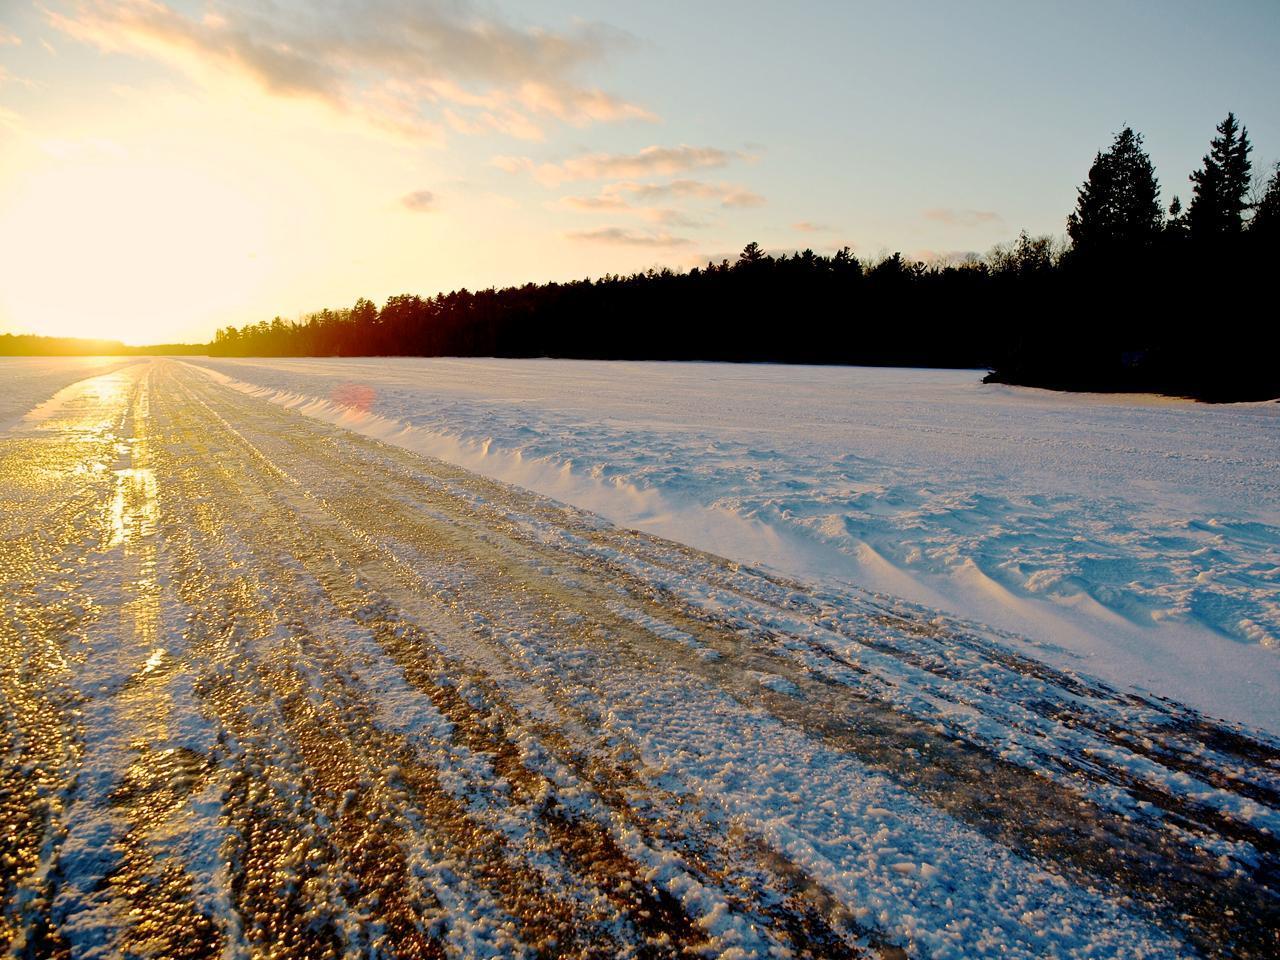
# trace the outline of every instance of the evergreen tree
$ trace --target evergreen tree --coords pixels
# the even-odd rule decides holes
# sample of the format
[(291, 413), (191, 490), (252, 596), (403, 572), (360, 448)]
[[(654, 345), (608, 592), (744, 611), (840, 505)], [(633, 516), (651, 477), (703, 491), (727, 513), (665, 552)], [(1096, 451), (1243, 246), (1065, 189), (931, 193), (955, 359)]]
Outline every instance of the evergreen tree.
[(847, 245), (836, 251), (831, 261), (832, 269), (837, 275), (844, 276), (848, 275), (860, 276), (862, 272), (862, 264)]
[(1216, 127), (1218, 135), (1211, 141), (1209, 154), (1204, 157), (1202, 168), (1190, 174), (1194, 187), (1188, 217), (1193, 238), (1200, 240), (1241, 233), (1244, 213), (1248, 208), (1247, 197), (1250, 186), (1251, 162), (1248, 157), (1252, 149), (1246, 128), (1240, 127), (1233, 113), (1228, 113), (1226, 119)]
[(1280, 163), (1277, 163), (1267, 181), (1261, 197), (1256, 205), (1254, 215), (1249, 224), (1249, 236), (1273, 243), (1280, 241)]
[(1173, 195), (1164, 224), (1164, 231), (1165, 237), (1171, 240), (1181, 242), (1186, 240), (1189, 234), (1187, 214), (1178, 195)]
[(1111, 147), (1104, 153), (1097, 154), (1084, 184), (1079, 188), (1076, 210), (1068, 217), (1067, 231), (1076, 252), (1082, 254), (1148, 245), (1157, 235), (1162, 225), (1162, 212), (1158, 201), (1159, 187), (1150, 158), (1142, 148), (1142, 136), (1126, 126), (1116, 137)]
[(759, 263), (765, 259), (766, 255), (764, 251), (757, 242), (753, 241), (745, 246), (739, 257), (738, 265), (745, 266), (752, 266)]

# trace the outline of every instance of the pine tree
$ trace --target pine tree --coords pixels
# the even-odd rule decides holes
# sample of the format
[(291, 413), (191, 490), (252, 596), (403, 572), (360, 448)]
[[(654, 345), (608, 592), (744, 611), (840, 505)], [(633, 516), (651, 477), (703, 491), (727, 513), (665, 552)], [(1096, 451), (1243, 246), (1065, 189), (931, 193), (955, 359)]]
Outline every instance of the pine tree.
[(1188, 214), (1192, 235), (1197, 240), (1239, 234), (1243, 228), (1244, 212), (1248, 209), (1247, 196), (1250, 186), (1251, 162), (1248, 156), (1252, 149), (1246, 128), (1240, 127), (1233, 113), (1228, 113), (1226, 119), (1216, 127), (1218, 135), (1211, 141), (1209, 154), (1205, 155), (1202, 168), (1192, 173), (1193, 195)]
[(1172, 199), (1164, 225), (1165, 236), (1184, 240), (1188, 233), (1187, 214), (1178, 195), (1174, 195)]
[(1280, 240), (1280, 163), (1277, 163), (1267, 182), (1249, 225), (1250, 236), (1274, 243)]
[(1079, 189), (1076, 209), (1068, 218), (1067, 231), (1076, 252), (1083, 254), (1148, 245), (1158, 234), (1162, 224), (1162, 212), (1158, 199), (1159, 187), (1150, 158), (1142, 148), (1142, 136), (1126, 126), (1107, 151), (1096, 155), (1087, 179)]

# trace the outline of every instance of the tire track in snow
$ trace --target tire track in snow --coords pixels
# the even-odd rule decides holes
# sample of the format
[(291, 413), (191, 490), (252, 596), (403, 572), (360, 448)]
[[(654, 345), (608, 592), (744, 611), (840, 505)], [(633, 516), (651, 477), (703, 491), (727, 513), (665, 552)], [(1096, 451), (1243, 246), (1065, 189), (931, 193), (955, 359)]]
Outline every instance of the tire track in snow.
[[(486, 710), (468, 709), (466, 700), (452, 693), (451, 685), (431, 687), (431, 694), (449, 716), (468, 751), (492, 758), (491, 779), (497, 783), (471, 785), (489, 793), (509, 790), (529, 808), (518, 813), (533, 817), (546, 843), (552, 846), (573, 873), (561, 882), (587, 889), (598, 888), (612, 910), (620, 910), (642, 939), (643, 945), (662, 953), (685, 942), (683, 952), (702, 953), (705, 937), (664, 890), (653, 888), (605, 832), (589, 821), (572, 816), (572, 810), (547, 812), (546, 779), (523, 765), (512, 742), (490, 731), (496, 719)], [(376, 628), (383, 618), (368, 612), (379, 608), (375, 597), (365, 585), (353, 583), (340, 564), (313, 560), (302, 562), (316, 570), (330, 598), (350, 611), (355, 619)], [(510, 886), (503, 872), (518, 880), (521, 870), (519, 863), (511, 863), (491, 873), (497, 887)], [(340, 544), (351, 535), (330, 525), (321, 539), (328, 544)], [(279, 490), (256, 491), (252, 502), (289, 500), (288, 496)], [(276, 542), (290, 542), (289, 523), (272, 527)], [(290, 556), (307, 557), (308, 543), (290, 545)], [(288, 482), (288, 476), (248, 447), (271, 472)], [(359, 558), (360, 542), (353, 544), (363, 574), (369, 573), (370, 560)], [(569, 953), (563, 929), (559, 934), (557, 953)], [(303, 540), (316, 542), (316, 529), (307, 530)], [(429, 635), (420, 637), (430, 646)], [(553, 796), (549, 806), (557, 805)]]
[[(961, 697), (965, 707), (994, 705), (1004, 715), (1014, 706), (1003, 697), (1028, 676), (1037, 682), (1031, 712), (1000, 732), (999, 756), (993, 756), (988, 736), (958, 745), (937, 735), (935, 716), (918, 719), (891, 701), (895, 686), (931, 673), (948, 680), (947, 670), (915, 668), (920, 659), (876, 641), (861, 641), (859, 656), (873, 665), (858, 668), (871, 689), (853, 697), (847, 675), (833, 695), (829, 675), (812, 676), (813, 659), (797, 667), (777, 645), (793, 646), (798, 627), (788, 605), (738, 604), (733, 622), (711, 615), (660, 586), (666, 578), (701, 589), (703, 568), (722, 571), (725, 562), (631, 534), (626, 549), (617, 549), (615, 530), (591, 526), (586, 537), (606, 545), (593, 556), (608, 565), (611, 584), (632, 582), (632, 598), (648, 596), (652, 613), (671, 621), (673, 610), (684, 609), (686, 635), (714, 628), (704, 643), (729, 661), (713, 668), (702, 658), (685, 658), (684, 667), (737, 689), (742, 700), (754, 699), (818, 737), (894, 770), (895, 779), (992, 837), (1032, 857), (1050, 856), (1086, 883), (1097, 883), (1177, 915), (1184, 913), (1209, 926), (1205, 942), (1227, 937), (1238, 950), (1251, 941), (1268, 948), (1273, 934), (1233, 919), (1274, 909), (1275, 837), (1244, 820), (1234, 819), (1131, 772), (1168, 773), (1142, 766), (1141, 748), (1115, 765), (1100, 759), (1101, 750), (1126, 737), (1114, 727), (1142, 706), (1145, 714), (1130, 739), (1136, 745), (1169, 741), (1171, 758), (1193, 755), (1175, 737), (1195, 728), (1217, 730), (1220, 743), (1234, 736), (1181, 710), (1167, 709), (1036, 665), (1025, 659), (995, 651), (985, 653), (981, 667), (999, 666), (995, 688), (983, 669), (968, 684), (934, 684), (932, 694)], [(499, 531), (520, 541), (508, 495), (496, 484), (479, 496), (464, 480), (455, 492), (435, 483), (431, 510), (446, 509), (454, 528), (471, 528), (482, 543)], [(1253, 745), (1211, 772), (1231, 802), (1244, 760), (1243, 794), (1267, 801), (1275, 796), (1264, 784), (1268, 763), (1275, 770), (1275, 750), (1239, 736), (1236, 745)], [(360, 496), (379, 504), (362, 522), (385, 538), (405, 542), (413, 536), (392, 493), (405, 477), (370, 464), (369, 475), (378, 477)], [(1063, 755), (1041, 752), (1037, 775), (1049, 764), (1065, 767), (1065, 775), (1046, 781), (1006, 758), (1011, 747), (1022, 749), (1051, 733), (1090, 725), (1098, 737), (1049, 741)], [(935, 652), (955, 636), (955, 630), (863, 609), (860, 626), (893, 624), (903, 634), (932, 637)], [(801, 688), (799, 699), (740, 682), (752, 669)], [(732, 601), (783, 585), (750, 572)], [(1119, 810), (1096, 809), (1097, 785), (1117, 786)], [(1164, 816), (1163, 830), (1130, 816), (1133, 808), (1158, 807)], [(485, 549), (469, 542), (442, 566), (460, 567)], [(647, 551), (669, 554), (656, 575), (636, 559)], [(540, 520), (559, 531), (565, 516), (546, 506)], [(509, 575), (514, 581), (535, 580), (536, 561)], [(315, 478), (330, 475), (342, 467), (336, 462), (312, 464)], [(574, 550), (575, 535), (557, 535), (555, 545)], [(1258, 785), (1247, 780), (1253, 761), (1262, 760)], [(1111, 717), (1090, 721), (1093, 707), (1106, 707)], [(516, 545), (505, 539), (498, 553), (517, 556)], [(1034, 724), (1034, 714), (1048, 712), (1053, 724)], [(439, 546), (432, 545), (418, 551), (417, 566)], [(744, 644), (733, 632), (746, 626), (751, 634)], [(1041, 816), (1028, 820), (1019, 810), (1037, 809)], [(539, 507), (522, 502), (515, 509), (537, 513)], [(1173, 759), (1173, 767), (1193, 767), (1195, 762)], [(511, 621), (543, 616), (530, 610)], [(789, 601), (799, 590), (794, 584), (783, 595)], [(378, 526), (378, 516), (395, 519), (386, 527)], [(403, 502), (414, 500), (414, 490), (404, 489)], [(1206, 835), (1226, 844), (1201, 844)], [(837, 658), (847, 674), (855, 665)], [(783, 625), (761, 620), (776, 615)]]
[[(370, 490), (362, 491), (361, 497), (372, 497), (379, 501), (376, 509), (370, 512), (366, 503), (362, 519), (366, 526), (378, 516), (390, 517), (394, 526), (401, 531), (401, 537), (408, 537), (410, 526), (402, 515), (404, 509), (380, 495), (387, 489), (389, 478), (379, 475), (376, 483), (370, 483)], [(304, 467), (309, 462), (318, 474), (326, 474), (332, 471), (332, 464), (315, 463), (316, 458), (324, 459), (325, 449), (311, 451), (309, 455), (300, 450), (301, 457), (288, 457), (288, 462)], [(471, 542), (466, 551), (458, 550), (458, 559), (447, 557), (441, 561), (446, 569), (469, 562), (474, 567), (477, 552), (483, 552), (484, 546)], [(437, 542), (419, 550), (420, 557), (440, 552), (441, 544)], [(249, 410), (245, 410), (236, 419), (237, 427), (242, 429), (246, 422), (253, 422)], [(457, 526), (466, 526), (469, 522), (475, 526), (481, 526), (478, 522), (466, 520), (464, 516), (451, 516), (450, 520)], [(518, 583), (530, 575), (528, 569), (517, 572), (508, 571), (513, 582)], [(527, 620), (531, 616), (538, 616), (534, 611), (526, 610), (520, 616)], [(504, 542), (500, 552), (509, 553), (512, 544)], [(438, 497), (432, 504), (433, 511), (441, 508)], [(289, 437), (285, 435), (276, 441), (288, 443)], [(487, 598), (481, 603), (493, 603), (493, 598)], [(493, 536), (491, 529), (487, 535), (490, 540)], [(485, 491), (491, 494), (497, 491)]]

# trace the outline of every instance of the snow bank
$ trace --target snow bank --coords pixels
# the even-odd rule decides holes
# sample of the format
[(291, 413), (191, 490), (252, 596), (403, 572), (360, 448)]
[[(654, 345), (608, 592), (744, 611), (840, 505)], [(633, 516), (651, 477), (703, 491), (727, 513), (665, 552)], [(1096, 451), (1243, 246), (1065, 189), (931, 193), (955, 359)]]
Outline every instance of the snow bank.
[(203, 360), (194, 362), (244, 390), (343, 426), (593, 510), (610, 519), (740, 560), (808, 578), (847, 580), (1024, 635), (1023, 645), (1045, 660), (1190, 703), (1218, 716), (1280, 731), (1280, 405), (1213, 407), (1154, 397), (1097, 397), (980, 384), (976, 372), (740, 365), (397, 358), (393, 359)]

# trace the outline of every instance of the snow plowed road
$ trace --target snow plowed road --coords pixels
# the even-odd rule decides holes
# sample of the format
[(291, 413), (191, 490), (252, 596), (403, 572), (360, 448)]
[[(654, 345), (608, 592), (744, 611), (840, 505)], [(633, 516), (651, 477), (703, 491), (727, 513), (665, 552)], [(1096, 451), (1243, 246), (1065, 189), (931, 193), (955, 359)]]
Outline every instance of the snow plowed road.
[(1280, 746), (1270, 738), (1054, 670), (1010, 652), (996, 632), (942, 619), (886, 597), (811, 589), (645, 535), (245, 396), (181, 361), (146, 360), (69, 387), (0, 439), (0, 945), (16, 956), (130, 957), (745, 956), (1264, 957), (1280, 953)]

